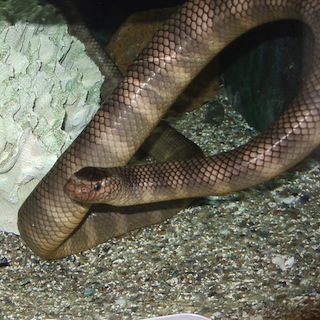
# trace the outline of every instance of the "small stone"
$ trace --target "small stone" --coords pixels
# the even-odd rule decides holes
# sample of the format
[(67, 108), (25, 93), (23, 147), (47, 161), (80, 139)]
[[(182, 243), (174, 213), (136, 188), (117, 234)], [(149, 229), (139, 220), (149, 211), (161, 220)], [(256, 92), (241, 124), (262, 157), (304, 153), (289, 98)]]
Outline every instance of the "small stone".
[(84, 296), (86, 297), (91, 296), (94, 294), (95, 290), (94, 288), (87, 288), (84, 292)]
[(289, 197), (287, 197), (282, 199), (282, 203), (287, 204), (291, 204), (295, 202), (296, 200), (297, 199), (293, 196)]

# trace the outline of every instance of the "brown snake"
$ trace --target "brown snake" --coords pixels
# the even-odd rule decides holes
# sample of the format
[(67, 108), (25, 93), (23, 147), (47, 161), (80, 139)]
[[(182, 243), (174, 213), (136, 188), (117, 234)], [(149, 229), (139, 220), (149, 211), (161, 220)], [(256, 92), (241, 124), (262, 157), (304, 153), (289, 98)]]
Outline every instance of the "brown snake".
[[(159, 194), (159, 200), (222, 193), (243, 189), (269, 179), (295, 165), (320, 144), (320, 0), (193, 0), (187, 2), (157, 33), (147, 47), (137, 58), (122, 81), (82, 133), (28, 198), (19, 211), (19, 229), (26, 244), (37, 254), (46, 258), (57, 258), (87, 249), (130, 230), (161, 221), (173, 215), (180, 203), (165, 202), (155, 205), (124, 207), (104, 207), (76, 202), (64, 194), (63, 186), (72, 174), (84, 167), (115, 167), (125, 165), (163, 116), (176, 97), (208, 62), (231, 41), (247, 31), (259, 25), (281, 19), (298, 19), (309, 25), (314, 34), (315, 46), (312, 68), (297, 97), (270, 130), (235, 150), (207, 158), (198, 158), (155, 165), (159, 171), (154, 174), (149, 167), (138, 167), (110, 170), (121, 176), (129, 176), (128, 183), (137, 178), (147, 178), (142, 185), (151, 185), (151, 194)], [(133, 199), (138, 191), (131, 189), (125, 196), (126, 205)], [(93, 179), (101, 177), (99, 172), (93, 174)], [(69, 193), (75, 190), (68, 186)]]

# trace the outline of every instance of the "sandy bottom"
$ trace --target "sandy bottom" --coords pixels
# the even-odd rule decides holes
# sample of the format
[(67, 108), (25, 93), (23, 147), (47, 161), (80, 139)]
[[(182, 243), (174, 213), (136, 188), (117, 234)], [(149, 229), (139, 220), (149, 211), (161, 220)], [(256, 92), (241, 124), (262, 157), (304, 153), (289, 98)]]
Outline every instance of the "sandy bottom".
[[(319, 160), (309, 158), (294, 169), (268, 182), (251, 189), (218, 198), (213, 198), (209, 204), (188, 208), (163, 224), (136, 231), (120, 239), (114, 239), (92, 250), (57, 261), (46, 261), (39, 258), (24, 246), (19, 236), (0, 232), (1, 256), (8, 258), (9, 266), (1, 268), (0, 297), (0, 314), (2, 319), (140, 319), (148, 317), (183, 312), (197, 313), (212, 319), (320, 319), (320, 226), (319, 222), (320, 186), (319, 178), (320, 172)], [(241, 144), (252, 134), (252, 129), (246, 127), (239, 117), (227, 108), (219, 126), (213, 131), (211, 121), (215, 113), (205, 108), (198, 112), (196, 120), (190, 116), (180, 119), (178, 125), (185, 133), (191, 133), (197, 142), (205, 146), (206, 152), (213, 153)], [(222, 98), (214, 103), (223, 106), (227, 102)]]

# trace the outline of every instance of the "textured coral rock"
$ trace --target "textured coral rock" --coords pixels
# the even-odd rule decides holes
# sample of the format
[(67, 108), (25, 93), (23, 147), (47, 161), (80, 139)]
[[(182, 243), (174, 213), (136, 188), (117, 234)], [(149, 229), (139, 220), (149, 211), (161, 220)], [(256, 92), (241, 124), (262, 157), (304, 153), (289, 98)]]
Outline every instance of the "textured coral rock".
[(18, 209), (24, 200), (38, 182), (52, 166), (60, 155), (80, 132), (91, 118), (99, 106), (99, 92), (102, 81), (102, 77), (98, 69), (85, 53), (83, 44), (68, 34), (67, 27), (62, 17), (50, 6), (39, 6), (35, 0), (30, 0), (19, 3), (13, 1), (0, 1), (0, 85), (1, 89), (0, 104), (0, 230), (17, 232), (16, 222)]

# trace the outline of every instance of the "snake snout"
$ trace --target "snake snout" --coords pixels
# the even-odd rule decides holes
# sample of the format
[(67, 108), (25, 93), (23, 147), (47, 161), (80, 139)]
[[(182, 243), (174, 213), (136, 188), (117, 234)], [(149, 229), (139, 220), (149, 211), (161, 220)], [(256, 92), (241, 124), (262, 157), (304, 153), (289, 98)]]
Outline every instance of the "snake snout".
[(120, 180), (116, 168), (105, 168), (85, 167), (74, 174), (68, 179), (64, 186), (64, 190), (65, 194), (75, 201), (91, 204), (96, 203), (119, 204), (118, 198), (121, 191), (121, 178)]
[(64, 187), (64, 191), (67, 196), (74, 200), (82, 202), (97, 202), (96, 193), (100, 191), (102, 187), (102, 181), (105, 176), (103, 172), (97, 168), (87, 167), (80, 170), (68, 179)]
[(64, 187), (64, 191), (66, 195), (70, 197), (71, 199), (79, 201), (88, 201), (89, 199), (89, 195), (90, 191), (85, 184), (81, 183), (78, 182), (71, 178), (66, 182), (66, 183)]

